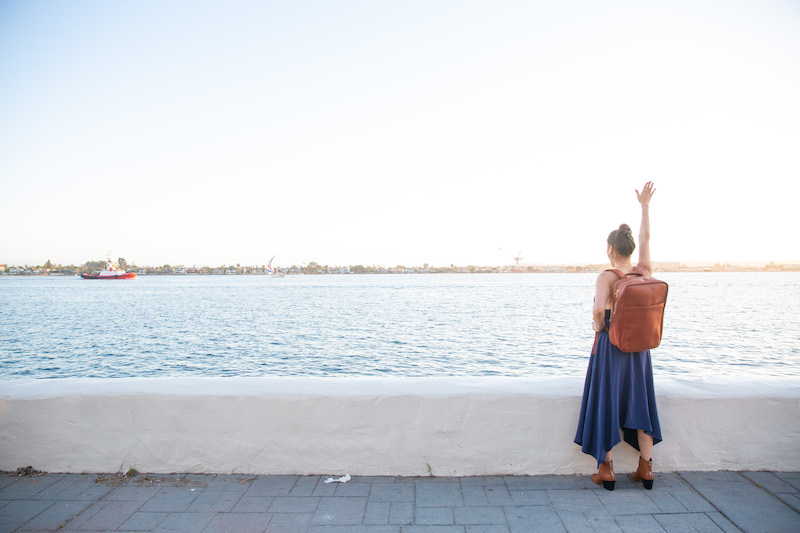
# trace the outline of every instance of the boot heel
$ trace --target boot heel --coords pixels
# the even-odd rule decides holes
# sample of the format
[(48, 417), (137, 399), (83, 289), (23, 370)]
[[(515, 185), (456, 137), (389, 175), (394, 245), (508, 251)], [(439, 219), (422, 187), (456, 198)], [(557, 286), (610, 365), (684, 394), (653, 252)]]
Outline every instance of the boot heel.
[(646, 480), (642, 480), (644, 488), (648, 490), (651, 490), (653, 486), (653, 480), (648, 480), (644, 479)]
[[(602, 484), (605, 489), (611, 491), (613, 491), (615, 487), (615, 480), (611, 481), (603, 481)], [(651, 485), (652, 487), (652, 481), (651, 483), (650, 481)]]

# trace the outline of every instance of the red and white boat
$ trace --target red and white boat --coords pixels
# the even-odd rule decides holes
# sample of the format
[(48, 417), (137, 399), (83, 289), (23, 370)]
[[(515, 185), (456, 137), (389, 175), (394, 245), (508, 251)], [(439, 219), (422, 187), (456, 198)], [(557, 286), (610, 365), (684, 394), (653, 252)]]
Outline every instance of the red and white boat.
[(84, 279), (129, 279), (137, 277), (135, 272), (127, 272), (118, 268), (115, 264), (110, 261), (107, 261), (105, 270), (95, 272), (91, 274), (85, 273), (80, 276)]

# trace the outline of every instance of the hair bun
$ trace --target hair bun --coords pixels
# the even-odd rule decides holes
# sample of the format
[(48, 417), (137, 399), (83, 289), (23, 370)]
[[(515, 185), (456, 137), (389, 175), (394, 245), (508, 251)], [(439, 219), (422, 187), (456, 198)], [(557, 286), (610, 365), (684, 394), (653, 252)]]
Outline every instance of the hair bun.
[(632, 231), (629, 225), (624, 223), (619, 226), (619, 227), (618, 231), (622, 234), (628, 236), (632, 236)]

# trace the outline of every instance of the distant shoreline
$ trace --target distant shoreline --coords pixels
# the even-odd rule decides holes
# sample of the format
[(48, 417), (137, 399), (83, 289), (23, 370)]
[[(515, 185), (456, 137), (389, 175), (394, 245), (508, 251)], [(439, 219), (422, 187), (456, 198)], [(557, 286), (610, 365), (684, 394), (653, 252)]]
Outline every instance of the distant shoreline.
[[(417, 269), (409, 268), (401, 270), (393, 269), (386, 269), (363, 271), (343, 271), (339, 269), (328, 271), (293, 271), (289, 269), (281, 271), (282, 275), (290, 276), (345, 275), (362, 275), (366, 274), (381, 275), (391, 275), (448, 274), (551, 274), (555, 273), (572, 274), (600, 273), (605, 268), (583, 267), (537, 267), (518, 270), (508, 269), (494, 269), (477, 267), (473, 269), (466, 268), (444, 269)], [(686, 267), (675, 269), (662, 269), (656, 268), (654, 274), (665, 273), (708, 273), (731, 272), (753, 273), (762, 272), (767, 273), (800, 272), (800, 265), (782, 265), (768, 268), (749, 267), (725, 265), (720, 267)], [(141, 270), (130, 270), (142, 276), (273, 276), (265, 272), (240, 271), (236, 272), (218, 272), (208, 271), (186, 272), (164, 271), (139, 269)], [(19, 271), (7, 271), (0, 272), (0, 277), (79, 277), (85, 270), (70, 271), (38, 272), (34, 269), (23, 269)]]
[[(277, 275), (364, 274), (421, 274), (475, 273), (486, 274), (512, 273), (597, 273), (609, 268), (607, 263), (567, 264), (545, 264), (467, 265), (431, 266), (427, 263), (422, 266), (370, 266), (358, 265), (333, 266), (310, 262), (306, 265), (271, 268), (267, 265), (224, 265), (219, 267), (174, 265), (144, 266), (126, 262), (122, 257), (117, 263), (121, 269), (141, 275)], [(760, 264), (756, 262), (713, 263), (700, 261), (656, 261), (654, 273), (669, 272), (777, 272), (800, 271), (800, 262), (790, 262), (776, 263), (772, 261)], [(99, 270), (105, 267), (106, 261), (89, 261), (81, 265), (53, 263), (49, 260), (43, 265), (12, 265), (0, 263), (0, 275), (39, 275), (74, 276)]]

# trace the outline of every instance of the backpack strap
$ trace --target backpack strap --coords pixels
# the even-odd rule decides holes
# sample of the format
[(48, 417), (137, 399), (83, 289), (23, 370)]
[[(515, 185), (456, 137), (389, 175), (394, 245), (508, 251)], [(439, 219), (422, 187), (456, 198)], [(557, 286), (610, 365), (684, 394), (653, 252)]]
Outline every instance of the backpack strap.
[(644, 277), (644, 273), (643, 273), (642, 269), (637, 266), (636, 265), (631, 272), (626, 275), (621, 270), (615, 269), (607, 269), (604, 271), (611, 272), (617, 275), (620, 279), (624, 279), (628, 276), (633, 276)]

